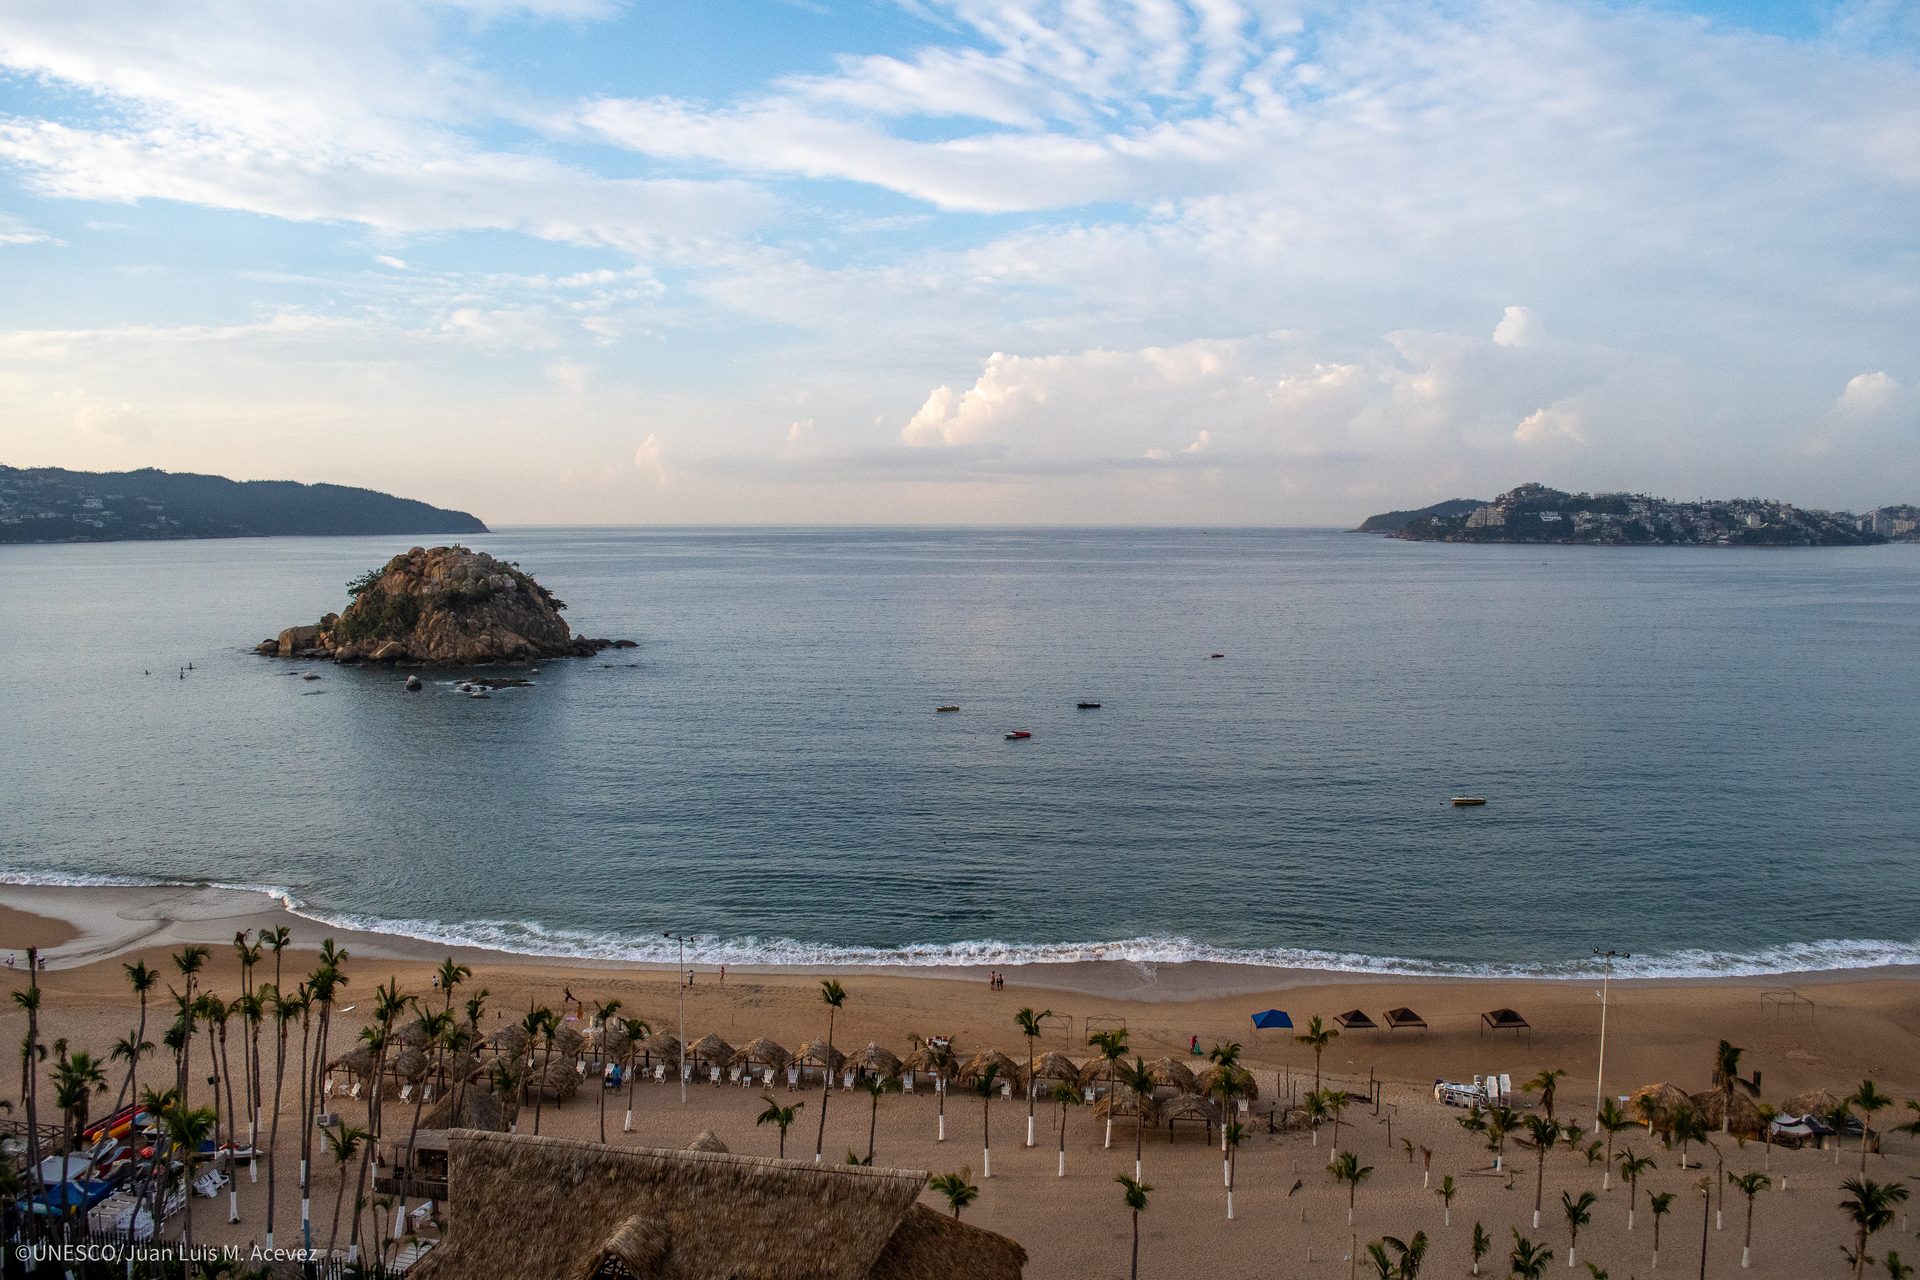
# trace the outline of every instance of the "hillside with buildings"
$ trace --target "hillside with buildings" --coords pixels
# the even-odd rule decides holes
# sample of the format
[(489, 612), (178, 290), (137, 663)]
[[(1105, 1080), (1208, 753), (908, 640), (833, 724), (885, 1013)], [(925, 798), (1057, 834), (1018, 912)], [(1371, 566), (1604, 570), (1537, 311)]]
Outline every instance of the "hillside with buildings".
[(282, 481), (235, 481), (217, 476), (168, 472), (151, 468), (119, 473), (86, 473), (53, 468), (19, 469), (0, 465), (0, 543), (47, 543), (301, 535), (398, 535), (488, 533), (486, 525), (473, 515), (361, 488)]
[(1808, 509), (1774, 499), (1748, 498), (1678, 501), (1631, 493), (1569, 493), (1530, 482), (1468, 510), (1429, 510), (1386, 530), (1387, 536), (1423, 541), (1621, 545), (1713, 546), (1855, 546), (1920, 539), (1916, 531), (1916, 507), (1887, 506), (1866, 514)]

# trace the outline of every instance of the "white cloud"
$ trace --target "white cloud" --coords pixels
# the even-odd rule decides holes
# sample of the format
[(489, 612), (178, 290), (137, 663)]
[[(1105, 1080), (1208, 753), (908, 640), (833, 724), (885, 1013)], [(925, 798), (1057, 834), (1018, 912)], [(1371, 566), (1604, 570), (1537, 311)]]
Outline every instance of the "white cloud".
[(648, 433), (635, 450), (633, 457), (633, 469), (644, 480), (656, 488), (666, 488), (669, 478), (665, 444), (656, 433)]
[(1566, 404), (1556, 404), (1535, 411), (1520, 422), (1513, 432), (1513, 439), (1523, 445), (1536, 445), (1561, 442), (1583, 445), (1586, 440), (1581, 428), (1580, 413)]
[(374, 261), (378, 264), (397, 271), (405, 271), (410, 270), (409, 264), (403, 259), (388, 255), (376, 255)]
[(1849, 380), (1835, 404), (1837, 410), (1853, 414), (1875, 414), (1885, 410), (1893, 404), (1900, 390), (1899, 382), (1883, 371), (1857, 374)]
[(22, 220), (11, 215), (0, 213), (0, 246), (20, 246), (36, 244), (60, 244), (57, 239)]

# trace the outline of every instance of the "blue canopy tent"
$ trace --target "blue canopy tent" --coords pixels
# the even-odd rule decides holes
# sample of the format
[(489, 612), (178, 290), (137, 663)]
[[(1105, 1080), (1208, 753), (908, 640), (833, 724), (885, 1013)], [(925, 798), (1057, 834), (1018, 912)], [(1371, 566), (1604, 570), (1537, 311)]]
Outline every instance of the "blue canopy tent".
[(1276, 1009), (1270, 1009), (1251, 1015), (1253, 1024), (1256, 1029), (1290, 1029), (1295, 1025), (1287, 1012)]

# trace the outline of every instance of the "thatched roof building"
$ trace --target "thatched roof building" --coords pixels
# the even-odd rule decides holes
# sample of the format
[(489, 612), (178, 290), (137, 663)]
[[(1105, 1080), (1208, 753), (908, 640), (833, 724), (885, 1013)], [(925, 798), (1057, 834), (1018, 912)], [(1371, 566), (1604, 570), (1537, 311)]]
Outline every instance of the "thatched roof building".
[(1812, 1115), (1823, 1118), (1848, 1101), (1825, 1089), (1814, 1089), (1797, 1094), (1787, 1099), (1782, 1108), (1785, 1113), (1799, 1116)]
[(627, 1033), (624, 1022), (615, 1019), (590, 1029), (584, 1036), (583, 1051), (590, 1057), (603, 1062), (624, 1059), (634, 1043)]
[(337, 1057), (327, 1065), (327, 1071), (344, 1073), (363, 1081), (369, 1080), (374, 1070), (375, 1056), (371, 1048), (362, 1044)]
[(450, 1090), (426, 1111), (421, 1122), (422, 1129), (443, 1130), (458, 1128), (505, 1132), (517, 1113), (517, 1097), (505, 1097), (476, 1086)]
[(1083, 1088), (1098, 1084), (1105, 1085), (1116, 1071), (1116, 1064), (1101, 1056), (1096, 1056), (1087, 1060), (1082, 1064), (1078, 1080)]
[(1664, 1128), (1677, 1108), (1691, 1103), (1690, 1096), (1675, 1086), (1664, 1081), (1643, 1086), (1629, 1095), (1626, 1108), (1627, 1112), (1655, 1130)]
[(715, 1153), (726, 1153), (730, 1149), (711, 1128), (700, 1132), (688, 1145), (686, 1149), (692, 1151)]
[(991, 1049), (975, 1055), (962, 1064), (957, 1074), (959, 1081), (964, 1084), (970, 1084), (984, 1077), (990, 1064), (998, 1067), (997, 1079), (1016, 1085), (1022, 1083), (1024, 1071), (1020, 1063), (998, 1049)]
[(1710, 1130), (1721, 1130), (1724, 1113), (1727, 1121), (1726, 1130), (1735, 1136), (1758, 1138), (1765, 1126), (1755, 1099), (1738, 1089), (1733, 1093), (1731, 1106), (1727, 1106), (1727, 1095), (1717, 1089), (1692, 1095), (1691, 1101)]
[(845, 1061), (845, 1054), (836, 1048), (830, 1047), (824, 1039), (815, 1039), (807, 1044), (794, 1059), (799, 1065), (813, 1067), (824, 1067), (831, 1071), (838, 1071)]
[(1020, 1280), (1026, 1253), (1014, 1242), (918, 1204), (926, 1173), (780, 1160), (718, 1153), (613, 1147), (570, 1139), (457, 1131), (450, 1135), (447, 1243), (429, 1253), (411, 1273), (421, 1280), (599, 1280), (618, 1276), (654, 1280), (933, 1280)]
[(1157, 1119), (1166, 1122), (1170, 1130), (1175, 1122), (1190, 1122), (1204, 1125), (1210, 1138), (1213, 1126), (1220, 1118), (1217, 1108), (1210, 1102), (1197, 1094), (1180, 1094), (1160, 1104)]
[(499, 1028), (487, 1040), (487, 1046), (502, 1056), (523, 1056), (527, 1048), (530, 1039), (524, 1029), (516, 1024), (509, 1024)]
[(736, 1051), (729, 1065), (768, 1067), (777, 1070), (784, 1069), (792, 1059), (791, 1053), (782, 1046), (766, 1037), (759, 1037)]
[(707, 1067), (723, 1067), (735, 1057), (735, 1048), (715, 1033), (710, 1032), (689, 1046), (686, 1056), (698, 1066)]
[(1141, 1124), (1152, 1124), (1158, 1119), (1160, 1107), (1158, 1101), (1151, 1095), (1139, 1095), (1123, 1084), (1117, 1084), (1114, 1089), (1095, 1103), (1092, 1112), (1096, 1120), (1132, 1117), (1137, 1118)]
[(1215, 1095), (1223, 1078), (1229, 1072), (1238, 1097), (1246, 1099), (1250, 1102), (1258, 1100), (1259, 1092), (1253, 1073), (1245, 1067), (1237, 1064), (1230, 1068), (1215, 1064), (1202, 1071), (1196, 1079), (1196, 1091), (1210, 1098)]
[(900, 1073), (903, 1063), (901, 1058), (875, 1042), (869, 1042), (865, 1048), (854, 1053), (849, 1060), (853, 1066), (869, 1073), (882, 1076), (892, 1076)]
[(1150, 1064), (1151, 1076), (1155, 1083), (1177, 1089), (1185, 1093), (1196, 1092), (1197, 1080), (1193, 1072), (1185, 1064), (1170, 1057), (1161, 1057)]
[(922, 1044), (915, 1048), (902, 1060), (901, 1069), (902, 1073), (921, 1073), (931, 1075), (942, 1075), (951, 1080), (957, 1073), (961, 1059), (954, 1055), (950, 1047), (944, 1051), (936, 1050), (932, 1045)]
[(1080, 1068), (1062, 1053), (1050, 1051), (1039, 1056), (1033, 1063), (1032, 1078), (1036, 1080), (1058, 1080), (1078, 1084), (1080, 1079)]

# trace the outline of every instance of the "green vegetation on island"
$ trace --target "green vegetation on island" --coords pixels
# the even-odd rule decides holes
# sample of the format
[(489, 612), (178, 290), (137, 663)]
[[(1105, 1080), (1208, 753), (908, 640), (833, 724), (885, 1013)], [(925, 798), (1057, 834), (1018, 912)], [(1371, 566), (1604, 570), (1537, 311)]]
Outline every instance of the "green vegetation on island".
[(390, 535), (487, 533), (487, 525), (472, 515), (362, 488), (283, 481), (237, 481), (215, 476), (147, 469), (112, 473), (86, 473), (53, 468), (20, 469), (0, 465), (0, 543), (54, 543), (308, 535)]
[(1628, 493), (1570, 493), (1529, 482), (1484, 503), (1460, 498), (1415, 511), (1391, 512), (1369, 518), (1359, 530), (1408, 540), (1497, 543), (1696, 546), (1863, 546), (1895, 541), (1920, 541), (1919, 510), (1909, 505), (1886, 506), (1865, 514), (1809, 509), (1773, 499), (1748, 498), (1678, 501)]

